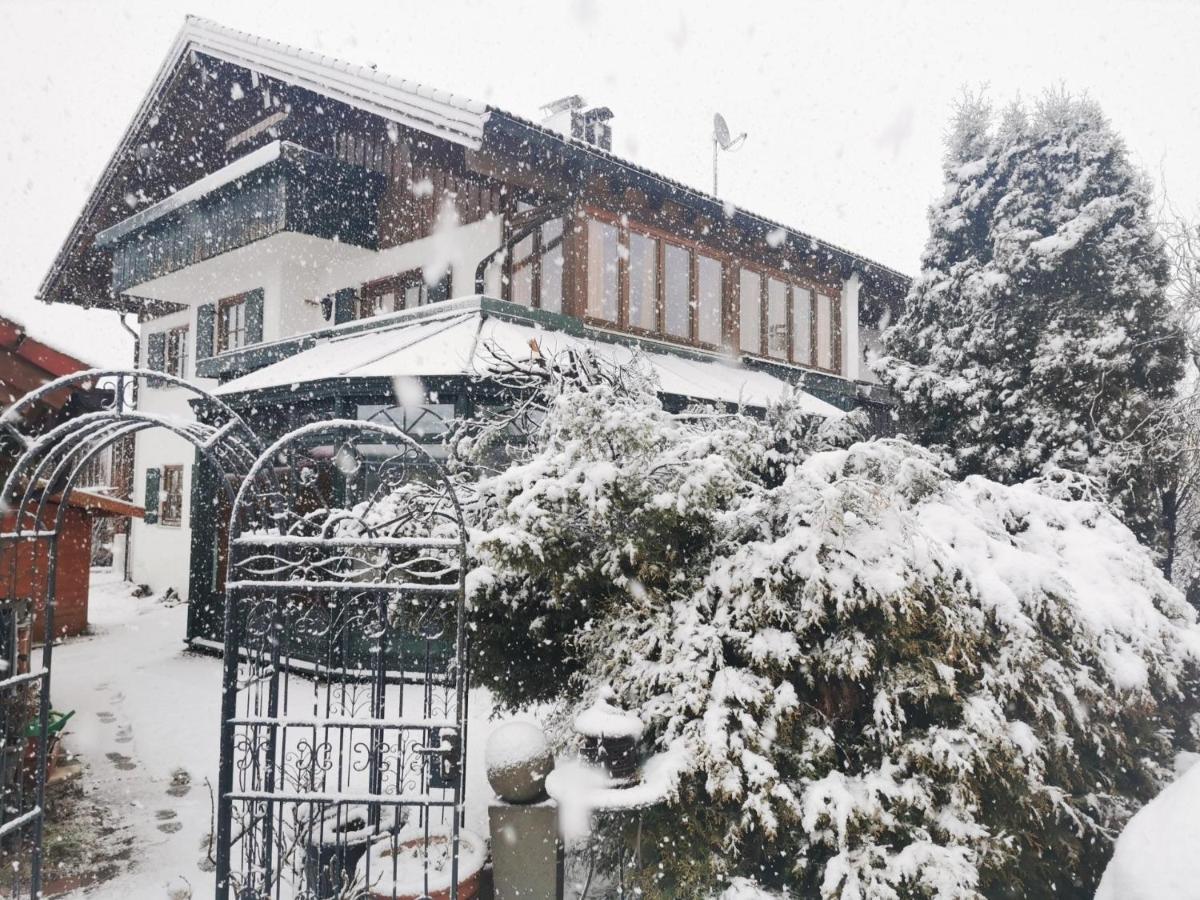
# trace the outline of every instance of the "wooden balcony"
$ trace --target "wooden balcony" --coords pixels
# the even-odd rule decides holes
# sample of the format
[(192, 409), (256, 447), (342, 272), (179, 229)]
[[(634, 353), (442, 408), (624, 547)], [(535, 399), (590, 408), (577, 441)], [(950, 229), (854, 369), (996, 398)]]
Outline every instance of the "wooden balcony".
[(96, 245), (112, 249), (112, 290), (116, 294), (279, 233), (292, 232), (372, 250), (377, 249), (378, 207), (385, 180), (382, 176), (290, 143), (275, 141), (209, 175), (96, 235)]

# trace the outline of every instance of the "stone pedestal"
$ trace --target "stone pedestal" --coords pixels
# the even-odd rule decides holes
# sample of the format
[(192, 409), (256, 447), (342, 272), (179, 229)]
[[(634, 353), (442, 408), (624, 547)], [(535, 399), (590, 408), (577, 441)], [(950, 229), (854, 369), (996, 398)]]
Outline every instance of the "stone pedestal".
[(563, 896), (563, 878), (562, 855), (558, 837), (558, 806), (552, 799), (530, 804), (513, 804), (497, 800), (489, 806), (490, 830), (496, 900), (560, 900)]

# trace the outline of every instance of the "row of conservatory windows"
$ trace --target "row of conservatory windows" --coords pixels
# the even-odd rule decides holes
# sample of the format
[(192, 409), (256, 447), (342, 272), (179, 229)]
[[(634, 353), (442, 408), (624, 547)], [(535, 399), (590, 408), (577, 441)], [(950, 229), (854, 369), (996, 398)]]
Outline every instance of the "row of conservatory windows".
[[(837, 298), (787, 277), (721, 258), (697, 246), (659, 236), (635, 226), (592, 218), (586, 222), (586, 317), (627, 330), (714, 348), (723, 347), (725, 311), (738, 322), (738, 345), (741, 352), (831, 371), (840, 371), (840, 302)], [(724, 288), (736, 276), (738, 303)]]

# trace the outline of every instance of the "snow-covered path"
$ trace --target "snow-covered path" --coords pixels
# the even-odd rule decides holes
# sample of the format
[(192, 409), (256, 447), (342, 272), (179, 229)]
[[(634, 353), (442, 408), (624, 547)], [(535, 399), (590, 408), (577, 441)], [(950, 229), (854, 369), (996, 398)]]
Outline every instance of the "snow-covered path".
[[(90, 898), (188, 897), (209, 895), (213, 878), (208, 858), (208, 836), (212, 827), (212, 801), (208, 784), (216, 786), (221, 665), (219, 659), (185, 652), (186, 605), (167, 606), (153, 598), (131, 598), (128, 584), (101, 573), (93, 577), (89, 617), (94, 635), (69, 641), (54, 650), (53, 697), (56, 709), (76, 711), (67, 729), (66, 749), (84, 761), (83, 790), (92, 800), (109, 810), (122, 835), (134, 837), (135, 852), (129, 871), (86, 892)], [(491, 796), (482, 764), (490, 704), (485, 693), (473, 690), (470, 703), (471, 725), (468, 762), (467, 826), (486, 834), (486, 805)]]
[(83, 789), (134, 834), (136, 851), (130, 872), (93, 889), (88, 896), (119, 898), (186, 895), (189, 883), (199, 896), (212, 877), (204, 869), (212, 812), (206, 780), (216, 785), (221, 664), (217, 660), (183, 652), (187, 606), (168, 607), (152, 598), (130, 598), (128, 585), (103, 574), (93, 579), (89, 614), (94, 636), (74, 640), (56, 648), (53, 669), (53, 697), (56, 708), (77, 711), (68, 728), (66, 748), (86, 762)]

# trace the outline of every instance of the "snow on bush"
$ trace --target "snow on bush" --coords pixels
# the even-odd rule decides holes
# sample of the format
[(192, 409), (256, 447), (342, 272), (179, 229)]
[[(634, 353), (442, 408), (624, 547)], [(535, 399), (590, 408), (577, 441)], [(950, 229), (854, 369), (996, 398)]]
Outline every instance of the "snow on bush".
[(1101, 881), (1094, 900), (1192, 900), (1200, 886), (1200, 856), (1195, 851), (1196, 838), (1200, 831), (1200, 767), (1193, 762), (1185, 772), (1132, 818), (1116, 842), (1114, 853)]
[(484, 481), (471, 542), (478, 566), (470, 581), (477, 671), (503, 704), (555, 703), (565, 740), (571, 719), (611, 686), (614, 703), (641, 717), (647, 751), (670, 751), (679, 764), (666, 804), (645, 815), (646, 877), (651, 895), (702, 896), (738, 875), (803, 896), (858, 898), (1011, 896), (1085, 893), (1094, 888), (1116, 832), (1162, 781), (1175, 749), (1188, 743), (1186, 710), (1196, 699), (1200, 636), (1195, 614), (1160, 576), (1129, 530), (1089, 496), (1089, 482), (1060, 471), (1018, 486), (949, 476), (941, 458), (900, 440), (857, 441), (846, 419), (816, 426), (786, 402), (761, 421), (744, 415), (667, 413), (647, 386), (626, 378), (623, 386), (565, 390), (550, 403), (539, 445), (510, 468)]

